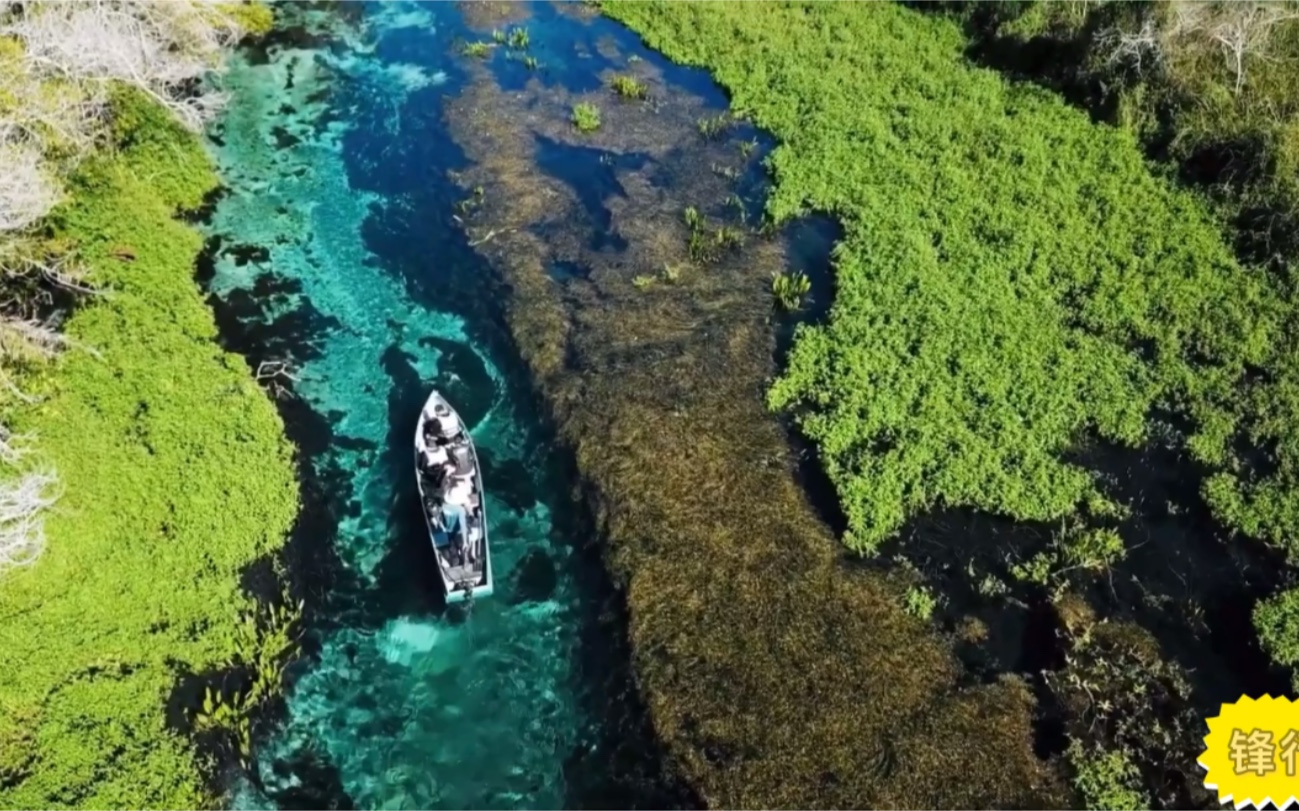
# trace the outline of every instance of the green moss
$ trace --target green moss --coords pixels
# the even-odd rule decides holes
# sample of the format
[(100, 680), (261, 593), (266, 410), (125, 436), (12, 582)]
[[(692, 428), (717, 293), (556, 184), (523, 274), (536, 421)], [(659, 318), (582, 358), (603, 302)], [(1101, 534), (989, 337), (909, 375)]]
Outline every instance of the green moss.
[[(215, 325), (192, 276), (201, 236), (174, 218), (178, 209), (197, 207), (216, 179), (199, 143), (136, 93), (124, 93), (114, 103), (119, 152), (89, 160), (73, 181), (73, 198), (50, 218), (51, 230), (75, 244), (95, 283), (111, 292), (73, 315), (65, 331), (90, 351), (73, 351), (28, 387), (44, 395), (42, 403), (12, 416), (18, 429), (37, 433), (40, 453), (58, 468), (66, 491), (47, 523), (48, 549), (36, 566), (10, 575), (0, 584), (0, 718), (27, 720), (0, 724), (0, 743), (20, 738), (29, 747), (17, 758), (8, 750), (0, 758), (0, 805), (8, 807), (190, 807), (208, 805), (192, 745), (167, 730), (163, 708), (178, 675), (219, 665), (238, 653), (237, 619), (248, 602), (239, 590), (240, 569), (280, 546), (296, 511), (297, 492), (283, 426), (271, 403), (251, 380), (245, 362), (217, 347)], [(128, 246), (135, 260), (113, 258), (114, 248)]]
[(849, 545), (867, 549), (896, 531), (908, 517), (938, 504), (967, 505), (1023, 519), (1059, 519), (1097, 493), (1091, 474), (1061, 458), (1087, 432), (1130, 446), (1145, 440), (1147, 414), (1155, 405), (1176, 409), (1197, 423), (1192, 449), (1203, 461), (1227, 460), (1235, 432), (1248, 429), (1259, 440), (1282, 439), (1280, 472), (1268, 479), (1246, 481), (1224, 469), (1227, 484), (1207, 494), (1222, 517), (1285, 544), (1299, 525), (1299, 501), (1290, 485), (1299, 470), (1299, 443), (1283, 430), (1299, 412), (1286, 384), (1262, 384), (1243, 397), (1246, 367), (1278, 368), (1288, 348), (1281, 340), (1285, 312), (1268, 280), (1239, 266), (1201, 203), (1150, 173), (1131, 134), (1100, 126), (1046, 91), (1013, 84), (965, 62), (963, 33), (953, 21), (886, 4), (763, 5), (760, 15), (736, 4), (608, 3), (604, 7), (674, 59), (707, 66), (732, 93), (733, 105), (783, 141), (769, 159), (778, 183), (767, 210), (776, 222), (817, 209), (842, 218), (846, 235), (836, 251), (837, 297), (827, 325), (801, 328), (786, 371), (769, 393), (772, 408), (796, 410), (804, 431), (817, 441), (850, 520)]

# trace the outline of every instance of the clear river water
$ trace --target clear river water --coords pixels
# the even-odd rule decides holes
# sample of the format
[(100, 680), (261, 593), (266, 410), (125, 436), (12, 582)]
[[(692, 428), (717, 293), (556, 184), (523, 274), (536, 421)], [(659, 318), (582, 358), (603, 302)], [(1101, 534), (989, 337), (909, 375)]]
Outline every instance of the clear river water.
[[(256, 364), (285, 362), (294, 378), (281, 409), (302, 457), (305, 504), (289, 557), (310, 598), (306, 656), (292, 671), (285, 710), (257, 738), (250, 778), (237, 779), (231, 800), (235, 807), (386, 808), (546, 808), (667, 803), (654, 787), (618, 788), (615, 761), (637, 760), (626, 744), (640, 733), (632, 711), (611, 714), (610, 707), (633, 706), (617, 605), (569, 492), (572, 482), (540, 423), (509, 351), (487, 281), (489, 273), (452, 219), (463, 193), (447, 175), (465, 160), (444, 129), (444, 103), (464, 80), (458, 49), (468, 33), (456, 3), (406, 3), (283, 4), (277, 32), (237, 56), (225, 81), (233, 100), (209, 139), (226, 187), (203, 217), (208, 244), (200, 274), (229, 345)], [(465, 611), (448, 611), (442, 602), (413, 485), (411, 447), (415, 416), (432, 385), (448, 393), (470, 426), (484, 464), (497, 594)], [(576, 40), (605, 36), (636, 38), (606, 21), (586, 24), (541, 8), (545, 18), (525, 23), (552, 76), (581, 85), (597, 83), (601, 59), (568, 59)], [(605, 756), (600, 749), (617, 738), (623, 751)], [(508, 64), (504, 81), (521, 69)]]

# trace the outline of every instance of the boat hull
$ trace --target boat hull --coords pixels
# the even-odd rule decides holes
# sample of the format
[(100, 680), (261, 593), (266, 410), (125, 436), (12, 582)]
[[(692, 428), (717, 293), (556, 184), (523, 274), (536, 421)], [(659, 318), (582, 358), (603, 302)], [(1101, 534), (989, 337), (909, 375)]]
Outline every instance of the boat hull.
[[(484, 487), (475, 445), (465, 425), (453, 407), (436, 390), (431, 393), (422, 410), (416, 426), (415, 441), (416, 480), (423, 514), (447, 603), (454, 604), (490, 596), (493, 592), (493, 582)], [(471, 544), (476, 553), (473, 562), (454, 564), (451, 539), (434, 520), (426, 506), (424, 481), (419, 469), (419, 458), (424, 449), (423, 425), (439, 404), (444, 405), (453, 416), (467, 448), (471, 474), (466, 475), (477, 498), (477, 509), (468, 516), (469, 524), (477, 529), (477, 541)]]

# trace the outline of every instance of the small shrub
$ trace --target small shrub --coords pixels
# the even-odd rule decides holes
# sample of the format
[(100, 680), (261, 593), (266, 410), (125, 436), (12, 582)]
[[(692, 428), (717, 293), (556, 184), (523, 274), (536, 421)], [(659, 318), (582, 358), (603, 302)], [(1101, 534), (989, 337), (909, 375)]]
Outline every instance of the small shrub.
[(1066, 752), (1066, 757), (1074, 772), (1074, 785), (1082, 796), (1087, 808), (1093, 811), (1138, 811), (1152, 807), (1147, 795), (1141, 788), (1141, 774), (1126, 752), (1121, 749), (1103, 751), (1098, 747), (1087, 750), (1077, 740), (1073, 740)]
[(937, 599), (929, 588), (925, 586), (911, 586), (905, 594), (904, 608), (906, 612), (922, 620), (927, 620), (931, 619), (938, 603)]
[(587, 103), (579, 103), (573, 107), (571, 120), (578, 131), (583, 132), (591, 132), (597, 130), (601, 124), (599, 108), (593, 104)]
[(611, 80), (610, 85), (613, 91), (619, 96), (630, 99), (644, 99), (648, 94), (648, 87), (646, 83), (629, 75), (618, 75)]

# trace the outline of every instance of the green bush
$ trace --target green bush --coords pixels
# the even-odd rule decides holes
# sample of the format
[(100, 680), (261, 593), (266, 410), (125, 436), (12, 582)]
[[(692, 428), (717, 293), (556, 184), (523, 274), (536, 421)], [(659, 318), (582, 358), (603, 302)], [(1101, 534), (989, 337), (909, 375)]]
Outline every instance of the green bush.
[(596, 105), (589, 103), (578, 103), (573, 108), (571, 118), (572, 122), (578, 131), (583, 133), (595, 131), (600, 127), (601, 122), (599, 109)]
[(1074, 784), (1086, 803), (1086, 807), (1094, 811), (1141, 811), (1152, 807), (1149, 799), (1142, 789), (1140, 772), (1127, 754), (1123, 750), (1099, 751), (1088, 751), (1076, 740), (1071, 742), (1066, 754), (1069, 763), (1074, 772)]
[[(804, 431), (818, 443), (849, 520), (848, 545), (867, 549), (894, 533), (908, 517), (939, 504), (971, 506), (1023, 519), (1060, 519), (1097, 493), (1091, 474), (1061, 456), (1090, 433), (1130, 446), (1145, 441), (1147, 413), (1155, 406), (1170, 407), (1194, 420), (1191, 451), (1224, 471), (1206, 493), (1220, 517), (1283, 544), (1299, 534), (1299, 470), (1299, 387), (1281, 324), (1299, 320), (1268, 278), (1240, 268), (1200, 200), (1151, 174), (1131, 133), (1097, 125), (1048, 91), (1007, 81), (964, 60), (965, 38), (956, 22), (889, 4), (770, 5), (759, 15), (737, 4), (607, 3), (602, 6), (675, 60), (707, 66), (731, 93), (733, 107), (782, 141), (768, 160), (777, 182), (767, 213), (777, 222), (817, 209), (841, 218), (846, 235), (836, 250), (836, 298), (828, 324), (800, 327), (786, 372), (768, 393), (772, 408), (795, 410)], [(1276, 440), (1278, 473), (1257, 481), (1233, 473), (1231, 444), (1241, 432), (1263, 445)], [(1272, 373), (1245, 380), (1248, 366)]]
[[(41, 561), (0, 581), (0, 806), (12, 808), (209, 806), (191, 743), (168, 732), (163, 709), (179, 673), (216, 667), (238, 653), (237, 622), (249, 603), (239, 590), (239, 572), (252, 561), (280, 547), (296, 511), (297, 490), (282, 422), (241, 359), (218, 348), (214, 322), (192, 277), (201, 236), (174, 218), (177, 210), (197, 207), (216, 179), (199, 143), (137, 92), (119, 94), (114, 105), (119, 152), (88, 160), (73, 179), (71, 200), (52, 215), (48, 228), (73, 243), (96, 284), (110, 291), (69, 318), (66, 333), (89, 351), (72, 351), (41, 376), (23, 382), (43, 400), (11, 415), (16, 429), (39, 435), (39, 453), (58, 467), (66, 492), (47, 522), (48, 546)], [(134, 260), (114, 256), (127, 247)]]

